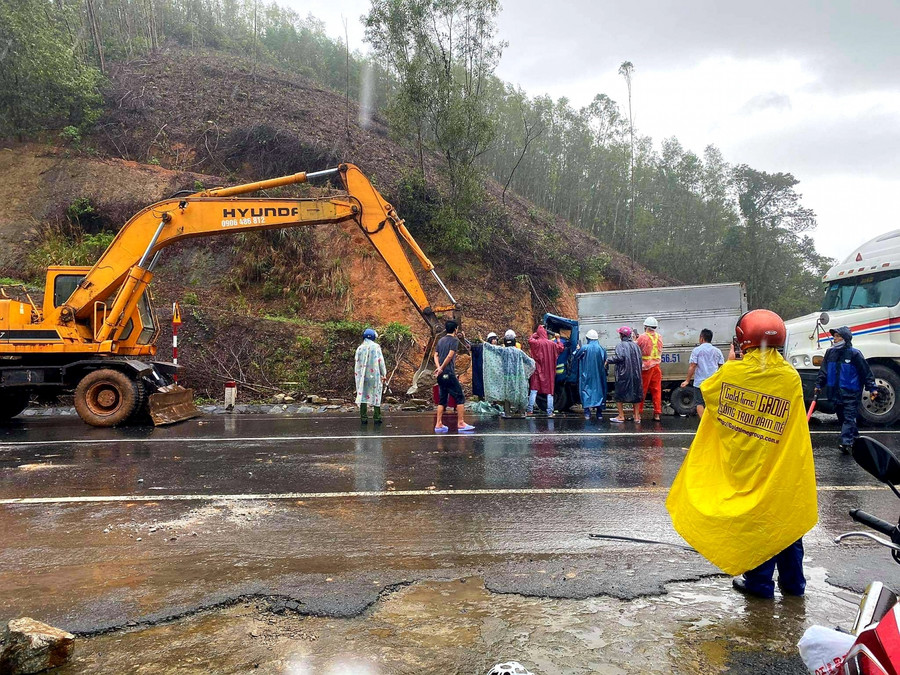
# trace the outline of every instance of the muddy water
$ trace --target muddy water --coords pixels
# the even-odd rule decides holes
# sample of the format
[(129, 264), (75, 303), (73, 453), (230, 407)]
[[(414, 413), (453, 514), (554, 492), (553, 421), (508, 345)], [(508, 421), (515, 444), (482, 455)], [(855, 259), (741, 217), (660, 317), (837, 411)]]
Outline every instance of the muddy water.
[(260, 601), (204, 613), (164, 625), (142, 628), (79, 640), (73, 662), (58, 673), (238, 673), (251, 672), (302, 675), (440, 673), (483, 674), (497, 661), (516, 659), (537, 675), (573, 674), (805, 672), (794, 647), (808, 624), (817, 623), (830, 626), (851, 624), (854, 614), (853, 596), (824, 583), (824, 569), (806, 570), (811, 577), (807, 598), (777, 598), (774, 602), (749, 599), (732, 592), (728, 578), (718, 577), (690, 583), (670, 584), (667, 595), (626, 601), (600, 597), (583, 600), (558, 600), (489, 593), (480, 578), (418, 583), (387, 595), (365, 614), (352, 620), (299, 616), (275, 602)]

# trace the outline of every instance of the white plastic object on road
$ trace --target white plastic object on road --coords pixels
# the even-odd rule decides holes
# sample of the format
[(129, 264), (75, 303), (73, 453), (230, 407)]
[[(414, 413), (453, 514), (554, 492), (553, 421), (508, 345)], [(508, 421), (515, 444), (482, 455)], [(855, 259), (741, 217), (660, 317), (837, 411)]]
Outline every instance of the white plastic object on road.
[(496, 664), (489, 672), (488, 675), (534, 675), (518, 662), (512, 661)]
[(831, 675), (840, 673), (844, 657), (854, 644), (856, 636), (821, 626), (814, 625), (807, 629), (798, 644), (799, 651), (805, 664), (812, 675)]

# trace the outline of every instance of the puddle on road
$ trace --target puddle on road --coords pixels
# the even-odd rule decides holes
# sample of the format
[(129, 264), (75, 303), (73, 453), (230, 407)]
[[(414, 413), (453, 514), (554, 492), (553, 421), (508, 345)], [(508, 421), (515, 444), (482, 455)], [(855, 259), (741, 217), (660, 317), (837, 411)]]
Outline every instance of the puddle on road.
[(558, 600), (489, 593), (480, 578), (419, 583), (388, 595), (362, 616), (351, 619), (303, 617), (281, 609), (276, 613), (263, 601), (207, 612), (169, 624), (78, 640), (74, 661), (58, 673), (239, 673), (252, 672), (296, 675), (462, 673), (469, 675), (484, 673), (496, 662), (518, 659), (536, 675), (597, 673), (609, 675), (640, 673), (735, 673), (752, 672), (805, 673), (794, 647), (808, 624), (847, 625), (853, 621), (855, 607), (824, 582), (824, 569), (807, 569), (811, 578), (806, 599), (778, 597), (774, 602), (744, 598), (731, 590), (729, 578), (710, 578), (698, 582), (671, 584), (665, 596), (623, 601), (602, 597), (583, 600)]

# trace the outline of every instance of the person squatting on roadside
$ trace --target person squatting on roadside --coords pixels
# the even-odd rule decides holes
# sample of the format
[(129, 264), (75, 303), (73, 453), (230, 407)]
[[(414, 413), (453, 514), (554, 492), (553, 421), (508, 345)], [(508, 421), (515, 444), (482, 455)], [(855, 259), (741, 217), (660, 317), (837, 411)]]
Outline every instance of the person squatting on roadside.
[(462, 388), (456, 376), (455, 367), (455, 362), (459, 346), (459, 339), (457, 335), (458, 325), (456, 321), (450, 320), (445, 323), (446, 335), (438, 341), (434, 352), (435, 374), (439, 388), (439, 402), (437, 409), (435, 433), (447, 433), (448, 427), (443, 424), (443, 415), (447, 405), (449, 396), (453, 396), (456, 402), (458, 431), (466, 432), (473, 431), (474, 427), (465, 423), (464, 417), (465, 405), (465, 400)]
[(732, 584), (740, 592), (765, 598), (774, 597), (774, 571), (778, 569), (778, 585), (784, 595), (803, 595), (805, 590), (802, 537), (817, 523), (817, 492), (812, 449), (799, 374), (775, 348), (783, 346), (786, 336), (785, 324), (778, 315), (767, 310), (754, 310), (743, 315), (735, 328), (743, 359), (730, 360), (702, 382), (701, 389), (708, 408), (665, 502), (675, 528), (699, 553), (728, 574), (737, 575)]
[(710, 329), (704, 328), (700, 333), (700, 344), (692, 350), (689, 362), (689, 369), (687, 377), (680, 385), (687, 388), (692, 379), (695, 391), (697, 417), (703, 417), (705, 404), (700, 388), (702, 382), (712, 375), (716, 370), (724, 364), (724, 357), (720, 349), (712, 345), (713, 334)]
[(587, 343), (575, 352), (575, 361), (578, 365), (579, 371), (579, 388), (585, 419), (589, 420), (591, 416), (591, 410), (595, 408), (597, 420), (602, 419), (602, 412), (606, 402), (607, 390), (607, 375), (606, 370), (607, 354), (605, 349), (600, 345), (598, 331), (591, 329), (586, 334)]
[(607, 356), (607, 361), (616, 366), (615, 395), (618, 412), (618, 416), (610, 419), (616, 423), (625, 423), (624, 403), (632, 403), (635, 422), (640, 422), (640, 415), (638, 411), (638, 404), (642, 402), (645, 396), (642, 378), (642, 351), (632, 339), (632, 329), (627, 326), (622, 326), (617, 330), (621, 341), (616, 345), (615, 353)]
[(833, 338), (833, 346), (827, 350), (818, 375), (814, 392), (816, 397), (824, 387), (828, 398), (834, 406), (841, 427), (840, 451), (850, 454), (855, 439), (858, 435), (857, 416), (864, 386), (874, 400), (879, 395), (873, 374), (868, 364), (860, 351), (852, 346), (852, 331), (846, 326), (829, 330)]
[(539, 325), (536, 331), (529, 338), (531, 356), (535, 362), (535, 371), (530, 380), (530, 389), (528, 405), (526, 411), (527, 415), (532, 415), (538, 393), (547, 396), (547, 415), (553, 418), (554, 393), (556, 374), (556, 364), (558, 356), (565, 349), (562, 344), (549, 339), (546, 329), (543, 325)]
[(662, 410), (662, 379), (661, 362), (663, 351), (663, 342), (661, 337), (658, 333), (658, 321), (652, 316), (646, 318), (644, 322), (645, 332), (638, 337), (636, 342), (642, 352), (642, 376), (644, 397), (635, 410), (635, 422), (640, 422), (647, 393), (651, 393), (654, 412), (653, 421), (659, 421)]
[(380, 345), (376, 342), (377, 334), (373, 329), (367, 328), (363, 334), (363, 341), (356, 350), (355, 363), (356, 403), (359, 407), (361, 420), (364, 424), (368, 422), (367, 405), (373, 405), (374, 424), (382, 424), (381, 401), (384, 386), (383, 382), (386, 375), (386, 366)]
[(523, 416), (529, 400), (529, 379), (535, 371), (535, 361), (516, 346), (516, 336), (513, 330), (508, 330), (504, 337), (504, 346), (499, 346), (489, 343), (483, 344), (485, 400), (502, 402), (504, 410), (502, 415), (505, 419), (511, 416), (511, 409), (515, 407), (522, 412)]

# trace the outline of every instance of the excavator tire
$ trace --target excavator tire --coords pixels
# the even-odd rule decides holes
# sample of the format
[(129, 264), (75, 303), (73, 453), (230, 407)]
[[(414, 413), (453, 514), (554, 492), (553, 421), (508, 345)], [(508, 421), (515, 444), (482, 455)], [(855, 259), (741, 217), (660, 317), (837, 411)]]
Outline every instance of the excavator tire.
[(124, 422), (135, 413), (144, 397), (142, 384), (119, 371), (111, 369), (100, 369), (90, 373), (81, 380), (75, 390), (75, 408), (81, 418), (90, 425), (100, 427), (112, 427)]
[(132, 414), (128, 420), (128, 424), (140, 426), (149, 426), (153, 424), (152, 418), (150, 416), (148, 403), (150, 394), (147, 384), (142, 380), (135, 381), (138, 392), (138, 400)]
[(20, 413), (27, 407), (29, 400), (28, 394), (19, 392), (2, 392), (0, 395), (0, 420), (6, 421), (14, 417)]

